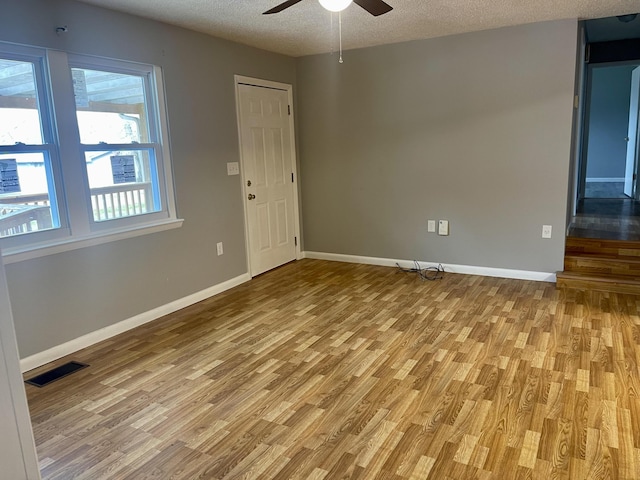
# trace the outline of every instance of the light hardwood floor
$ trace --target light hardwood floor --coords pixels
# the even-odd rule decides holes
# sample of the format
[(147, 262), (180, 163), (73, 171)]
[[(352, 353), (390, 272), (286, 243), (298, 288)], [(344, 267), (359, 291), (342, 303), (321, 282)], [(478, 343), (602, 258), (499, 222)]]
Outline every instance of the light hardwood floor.
[(448, 274), (441, 281), (426, 282), (391, 268), (302, 260), (267, 273), (242, 286), (68, 357), (92, 365), (42, 389), (26, 385), (43, 479), (187, 479), (354, 478), (367, 479), (575, 479), (640, 479), (640, 297), (601, 293), (560, 292), (553, 284)]

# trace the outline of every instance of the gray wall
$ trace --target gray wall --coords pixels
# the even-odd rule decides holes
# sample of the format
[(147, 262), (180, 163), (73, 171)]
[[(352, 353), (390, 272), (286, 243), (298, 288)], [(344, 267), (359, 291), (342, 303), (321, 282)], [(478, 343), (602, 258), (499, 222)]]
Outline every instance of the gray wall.
[[(297, 63), (299, 139), (305, 250), (313, 251), (551, 272), (562, 269), (570, 160), (577, 26), (577, 21), (557, 21), (345, 52), (344, 64), (339, 64), (335, 55), (322, 55), (300, 58)], [(449, 219), (451, 235), (445, 238), (427, 232), (427, 219)], [(542, 224), (554, 226), (553, 239), (541, 239)]]
[(631, 72), (636, 66), (625, 65), (612, 67), (596, 67), (591, 70), (591, 90), (589, 108), (589, 133), (587, 151), (587, 167), (586, 178), (623, 178), (625, 174), (626, 152), (627, 142), (624, 140), (628, 133), (631, 80)]
[[(178, 213), (185, 221), (182, 228), (39, 258), (6, 266), (20, 354), (23, 358), (238, 276), (247, 272), (240, 177), (226, 175), (226, 162), (239, 160), (233, 74), (240, 74), (295, 84), (295, 63), (293, 59), (155, 22), (65, 0), (2, 0), (0, 20), (0, 40), (155, 64), (164, 68)], [(59, 25), (68, 25), (69, 33), (58, 36), (53, 30)], [(216, 256), (217, 241), (224, 241), (224, 256)]]

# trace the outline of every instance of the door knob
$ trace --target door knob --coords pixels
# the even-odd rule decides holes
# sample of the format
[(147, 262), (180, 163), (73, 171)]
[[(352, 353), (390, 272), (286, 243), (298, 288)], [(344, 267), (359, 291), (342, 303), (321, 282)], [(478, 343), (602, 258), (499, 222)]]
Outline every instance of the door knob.
[(249, 200), (252, 200), (256, 198), (254, 194), (249, 194), (248, 197)]

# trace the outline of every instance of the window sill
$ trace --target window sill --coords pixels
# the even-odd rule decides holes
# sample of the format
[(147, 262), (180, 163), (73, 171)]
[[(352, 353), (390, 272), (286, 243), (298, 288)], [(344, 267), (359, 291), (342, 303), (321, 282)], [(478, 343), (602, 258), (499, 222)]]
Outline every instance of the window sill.
[(107, 233), (101, 233), (80, 237), (67, 238), (63, 240), (58, 240), (45, 244), (33, 245), (3, 249), (2, 253), (4, 264), (11, 264), (40, 257), (97, 245), (177, 228), (181, 227), (184, 221), (183, 219), (173, 219), (148, 225), (140, 225), (124, 229), (110, 231)]

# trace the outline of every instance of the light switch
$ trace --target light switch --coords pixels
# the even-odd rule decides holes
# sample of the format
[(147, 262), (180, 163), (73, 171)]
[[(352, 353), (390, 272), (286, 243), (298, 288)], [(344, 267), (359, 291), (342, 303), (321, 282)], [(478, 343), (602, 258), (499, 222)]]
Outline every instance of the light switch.
[(227, 173), (229, 176), (234, 175), (239, 175), (240, 171), (239, 170), (239, 163), (237, 162), (228, 162), (227, 165)]
[(447, 220), (439, 220), (438, 227), (438, 235), (444, 236), (449, 235), (449, 224)]
[(427, 229), (429, 233), (433, 233), (436, 232), (436, 224), (435, 220), (428, 220)]

